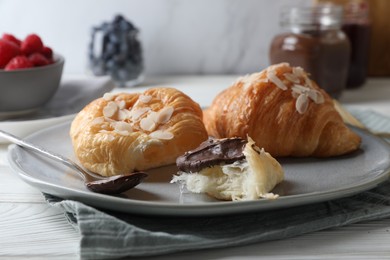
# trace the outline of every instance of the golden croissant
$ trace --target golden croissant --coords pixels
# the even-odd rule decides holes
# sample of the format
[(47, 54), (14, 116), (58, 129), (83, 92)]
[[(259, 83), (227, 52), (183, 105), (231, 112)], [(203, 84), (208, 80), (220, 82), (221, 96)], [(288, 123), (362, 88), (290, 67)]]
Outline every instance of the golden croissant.
[(273, 156), (277, 157), (286, 156), (305, 157), (303, 156), (326, 157), (335, 156), (349, 153), (358, 149), (362, 139), (345, 125), (341, 117), (334, 107), (332, 98), (313, 81), (309, 79), (307, 74), (301, 67), (291, 67), (286, 62), (271, 66), (264, 70), (241, 78), (215, 97), (210, 107), (204, 111), (204, 122), (209, 135), (219, 138), (232, 137), (238, 137), (245, 138), (249, 136), (253, 138), (257, 146), (263, 148)]
[(89, 170), (104, 176), (109, 176), (132, 172), (136, 170), (144, 170), (174, 163), (177, 157), (187, 151), (195, 148), (208, 138), (202, 119), (202, 111), (199, 105), (182, 92), (172, 88), (154, 88), (141, 93), (128, 94), (124, 93), (103, 95), (104, 97), (94, 100), (78, 113), (71, 125), (70, 134), (74, 151), (81, 164)]

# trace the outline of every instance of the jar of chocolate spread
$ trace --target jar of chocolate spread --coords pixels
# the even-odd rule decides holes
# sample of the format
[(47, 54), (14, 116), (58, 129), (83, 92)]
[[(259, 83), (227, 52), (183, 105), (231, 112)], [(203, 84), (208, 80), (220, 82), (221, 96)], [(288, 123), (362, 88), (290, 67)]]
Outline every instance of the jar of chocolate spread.
[(347, 88), (356, 88), (364, 84), (366, 79), (369, 54), (369, 47), (371, 31), (371, 25), (369, 15), (369, 5), (368, 1), (358, 0), (352, 0), (347, 2), (344, 8), (344, 16), (342, 29), (349, 39), (351, 44), (351, 50), (349, 70), (347, 81)]
[(339, 98), (346, 85), (349, 64), (350, 50), (350, 44), (348, 39), (341, 29), (343, 13), (342, 7), (334, 5), (314, 5), (316, 6), (292, 7), (282, 9), (280, 16), (280, 23), (284, 30), (284, 32), (274, 37), (271, 44), (269, 56), (271, 64), (286, 62), (293, 66), (300, 66), (310, 73), (312, 79), (322, 88), (335, 98)]

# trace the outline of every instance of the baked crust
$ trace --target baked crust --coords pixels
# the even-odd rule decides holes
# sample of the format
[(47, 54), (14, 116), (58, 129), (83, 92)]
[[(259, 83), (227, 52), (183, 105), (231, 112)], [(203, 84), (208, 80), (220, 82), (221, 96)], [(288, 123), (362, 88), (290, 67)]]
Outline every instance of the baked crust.
[(78, 113), (71, 125), (70, 134), (75, 154), (83, 166), (91, 171), (104, 176), (109, 176), (132, 172), (136, 170), (144, 170), (174, 163), (177, 157), (187, 151), (196, 147), (208, 138), (202, 119), (202, 111), (199, 105), (182, 92), (172, 88), (153, 88), (141, 93), (130, 94), (126, 93), (108, 94), (101, 98), (94, 100)]
[(341, 117), (334, 107), (332, 99), (325, 91), (319, 88), (315, 82), (309, 79), (307, 74), (299, 67), (294, 68), (285, 63), (281, 63), (270, 67), (260, 72), (240, 78), (228, 88), (216, 96), (209, 108), (204, 111), (204, 122), (209, 135), (219, 138), (239, 137), (244, 138), (251, 136), (257, 145), (276, 157), (287, 156), (306, 157), (304, 156), (327, 157), (341, 155), (357, 150), (362, 139), (345, 125)]

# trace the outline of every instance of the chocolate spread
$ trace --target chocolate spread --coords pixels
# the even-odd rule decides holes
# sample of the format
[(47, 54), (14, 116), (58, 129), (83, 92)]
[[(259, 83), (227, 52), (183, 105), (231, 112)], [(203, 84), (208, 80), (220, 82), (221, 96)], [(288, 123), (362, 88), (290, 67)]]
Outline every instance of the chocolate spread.
[(309, 73), (314, 81), (334, 98), (339, 98), (346, 85), (349, 62), (350, 46), (348, 38), (341, 30), (341, 25), (343, 14), (343, 8), (337, 5), (319, 4), (310, 6), (306, 6), (286, 7), (281, 10), (280, 17), (280, 23), (283, 28), (284, 33), (275, 36), (271, 44), (270, 51), (270, 60), (271, 64), (286, 62), (293, 66), (299, 66)]
[(187, 152), (183, 155), (177, 158), (176, 162), (177, 166), (180, 171), (189, 172), (198, 172), (206, 167), (210, 167), (215, 165), (224, 164), (229, 164), (241, 160), (245, 158), (243, 151), (247, 142), (245, 139), (238, 138), (214, 139), (210, 139), (200, 144), (198, 148)]
[(345, 88), (347, 77), (350, 49), (349, 43), (345, 35), (341, 35), (338, 31), (328, 31), (317, 34), (312, 32), (305, 32), (301, 34), (287, 33), (278, 35), (273, 39), (270, 50), (270, 60), (271, 64), (276, 64), (282, 62), (287, 62), (294, 66), (300, 66), (310, 73), (311, 77), (318, 85), (329, 93), (332, 97), (336, 98), (340, 97), (342, 90)]

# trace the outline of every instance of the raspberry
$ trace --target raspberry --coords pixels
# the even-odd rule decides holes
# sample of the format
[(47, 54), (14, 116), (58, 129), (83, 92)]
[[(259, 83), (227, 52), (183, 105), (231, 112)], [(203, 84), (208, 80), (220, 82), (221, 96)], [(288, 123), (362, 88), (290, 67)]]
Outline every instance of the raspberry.
[(0, 39), (0, 69), (4, 68), (11, 59), (16, 56), (20, 54), (20, 49), (17, 45), (12, 42), (2, 39)]
[(46, 58), (51, 59), (53, 58), (53, 52), (51, 48), (46, 46), (44, 46), (41, 52)]
[(17, 56), (13, 58), (12, 58), (7, 65), (6, 64), (5, 70), (10, 71), (8, 70), (13, 70), (20, 69), (29, 68), (33, 67), (33, 65), (26, 56)]
[(4, 33), (2, 37), (2, 39), (10, 41), (16, 44), (20, 47), (21, 43), (21, 41), (13, 35), (11, 34)]
[(49, 60), (43, 55), (40, 53), (32, 53), (28, 58), (31, 63), (35, 66), (44, 66), (49, 64)]
[(41, 52), (43, 48), (43, 43), (41, 39), (38, 35), (34, 34), (29, 34), (21, 44), (21, 49), (23, 54), (27, 55), (31, 54), (35, 52)]

